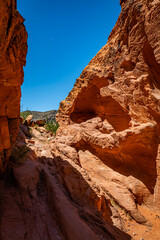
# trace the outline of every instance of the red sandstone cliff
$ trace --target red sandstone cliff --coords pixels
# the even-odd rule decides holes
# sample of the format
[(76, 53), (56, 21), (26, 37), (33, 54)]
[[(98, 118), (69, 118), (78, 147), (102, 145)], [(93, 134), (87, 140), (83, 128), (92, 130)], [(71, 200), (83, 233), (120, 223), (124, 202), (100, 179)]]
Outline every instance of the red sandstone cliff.
[(2, 172), (5, 168), (7, 163), (13, 146), (15, 142), (19, 127), (20, 105), (21, 89), (21, 85), (23, 81), (23, 67), (26, 61), (27, 45), (27, 34), (23, 22), (24, 20), (17, 10), (16, 7), (16, 0), (0, 0), (0, 168)]
[[(143, 205), (160, 213), (160, 184), (159, 141), (160, 113), (160, 3), (158, 0), (127, 0), (121, 2), (122, 10), (117, 22), (109, 37), (108, 42), (91, 61), (88, 66), (84, 69), (65, 101), (61, 102), (57, 117), (60, 127), (56, 138), (53, 152), (61, 179), (75, 201), (94, 206), (104, 214), (104, 219), (106, 216), (105, 209), (111, 206), (107, 204), (108, 199), (113, 199), (123, 209), (125, 209), (135, 221), (142, 224), (147, 223), (147, 220), (139, 210), (138, 206)], [(97, 199), (91, 195), (81, 182), (82, 177), (89, 185), (96, 186), (94, 191)], [(75, 169), (80, 173), (75, 175)], [(111, 217), (115, 226), (114, 218)], [(110, 222), (107, 217), (106, 221)]]

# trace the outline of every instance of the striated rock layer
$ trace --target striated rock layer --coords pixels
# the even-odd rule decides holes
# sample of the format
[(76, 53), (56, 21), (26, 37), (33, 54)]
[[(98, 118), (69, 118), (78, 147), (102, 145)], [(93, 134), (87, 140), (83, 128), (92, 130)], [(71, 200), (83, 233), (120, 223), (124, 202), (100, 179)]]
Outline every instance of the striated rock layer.
[[(159, 0), (127, 0), (120, 2), (122, 10), (117, 22), (109, 37), (108, 42), (97, 54), (83, 71), (66, 100), (61, 102), (59, 110), (56, 117), (60, 126), (53, 147), (53, 153), (59, 174), (59, 178), (70, 194), (71, 198), (78, 204), (96, 209), (101, 212), (107, 224), (117, 226), (122, 230), (122, 226), (117, 216), (118, 211), (115, 205), (123, 209), (139, 224), (148, 224), (148, 220), (143, 216), (139, 210), (138, 205), (144, 205), (148, 208), (160, 213), (160, 149), (159, 144), (160, 122), (160, 10), (160, 4)], [(117, 212), (115, 216), (115, 208)]]
[(2, 172), (5, 168), (8, 160), (11, 153), (11, 150), (15, 142), (18, 131), (19, 126), (20, 106), (21, 89), (21, 85), (23, 81), (23, 67), (26, 63), (27, 43), (27, 33), (23, 24), (24, 20), (16, 9), (16, 0), (0, 0), (0, 168)]

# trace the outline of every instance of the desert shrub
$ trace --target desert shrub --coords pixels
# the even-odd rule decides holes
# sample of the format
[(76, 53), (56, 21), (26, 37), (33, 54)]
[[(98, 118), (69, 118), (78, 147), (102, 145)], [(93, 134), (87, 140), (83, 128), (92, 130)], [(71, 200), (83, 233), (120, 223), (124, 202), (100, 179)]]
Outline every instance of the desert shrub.
[(52, 132), (55, 136), (56, 134), (56, 132), (59, 127), (59, 124), (54, 120), (50, 120), (46, 119), (45, 127), (48, 132)]
[(30, 111), (25, 111), (20, 113), (21, 117), (23, 117), (24, 121), (25, 121), (28, 116), (30, 115)]
[(116, 202), (116, 200), (110, 196), (110, 201), (112, 205), (113, 206), (122, 210), (127, 218), (128, 218), (129, 221), (133, 221), (131, 220), (133, 219), (130, 213)]
[(24, 111), (22, 105), (21, 107), (20, 116), (23, 117), (23, 121), (25, 121), (27, 117), (31, 114), (30, 111), (29, 109), (28, 111), (28, 108), (25, 110)]

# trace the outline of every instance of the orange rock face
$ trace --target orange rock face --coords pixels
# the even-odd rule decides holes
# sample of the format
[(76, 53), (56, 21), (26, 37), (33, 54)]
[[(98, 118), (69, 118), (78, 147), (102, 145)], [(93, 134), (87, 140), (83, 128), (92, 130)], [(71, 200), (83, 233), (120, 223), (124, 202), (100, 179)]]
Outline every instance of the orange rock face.
[(17, 135), (19, 126), (20, 108), (21, 86), (23, 82), (23, 67), (26, 63), (27, 43), (27, 33), (23, 24), (24, 20), (16, 9), (16, 0), (0, 0), (0, 168), (2, 172), (5, 168), (8, 160)]
[[(53, 149), (53, 154), (57, 160), (56, 162), (61, 180), (74, 200), (95, 208), (102, 212), (106, 222), (120, 227), (120, 221), (117, 225), (113, 212), (111, 213), (112, 203), (112, 199), (134, 219), (138, 223), (143, 224), (147, 224), (148, 219), (145, 218), (138, 209), (138, 205), (143, 205), (155, 211), (160, 212), (160, 160), (159, 141), (160, 119), (160, 8), (160, 4), (159, 0), (127, 0), (121, 2), (122, 10), (117, 22), (109, 37), (108, 42), (91, 61), (76, 81), (74, 87), (65, 101), (62, 101), (56, 118), (60, 125)], [(90, 192), (83, 182), (85, 182), (93, 189), (94, 195)], [(110, 211), (110, 216), (105, 212)]]

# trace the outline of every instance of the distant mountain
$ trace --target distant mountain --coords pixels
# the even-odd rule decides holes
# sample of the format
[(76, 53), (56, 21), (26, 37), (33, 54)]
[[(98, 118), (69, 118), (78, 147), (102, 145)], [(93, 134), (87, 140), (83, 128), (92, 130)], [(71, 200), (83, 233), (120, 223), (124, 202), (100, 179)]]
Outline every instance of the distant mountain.
[(57, 110), (45, 111), (47, 112), (34, 111), (26, 110), (28, 111), (24, 111), (23, 113), (27, 112), (28, 113), (31, 115), (33, 115), (33, 119), (31, 120), (35, 121), (40, 120), (44, 120), (48, 119), (49, 121), (54, 120), (57, 113)]

